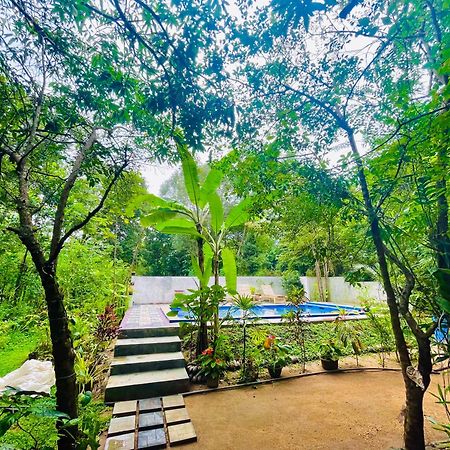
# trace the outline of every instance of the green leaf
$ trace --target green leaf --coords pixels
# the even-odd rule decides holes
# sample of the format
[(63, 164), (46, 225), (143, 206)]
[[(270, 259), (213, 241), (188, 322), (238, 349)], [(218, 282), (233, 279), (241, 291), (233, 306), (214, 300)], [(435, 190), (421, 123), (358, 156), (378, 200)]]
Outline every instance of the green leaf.
[(81, 421), (81, 418), (79, 417), (76, 418), (64, 421), (63, 423), (63, 427), (61, 428), (66, 428), (71, 427), (77, 425), (79, 425)]
[(178, 215), (178, 212), (171, 209), (165, 208), (160, 208), (147, 215), (141, 216), (140, 221), (141, 225), (145, 227), (150, 227), (161, 223), (166, 222), (174, 218)]
[(181, 218), (177, 218), (169, 220), (154, 225), (155, 229), (163, 233), (170, 234), (184, 234), (196, 236), (201, 236), (197, 231), (196, 227), (195, 227), (194, 223), (187, 219)]
[(0, 437), (4, 435), (18, 419), (21, 416), (17, 413), (13, 414), (9, 413), (8, 414), (0, 419)]
[(249, 217), (247, 210), (251, 202), (251, 198), (247, 198), (242, 200), (239, 204), (233, 207), (230, 211), (225, 221), (225, 226), (227, 229), (245, 224), (248, 221)]
[(227, 290), (232, 293), (236, 292), (237, 288), (237, 272), (235, 259), (233, 251), (226, 247), (222, 249), (222, 255), (223, 268), (225, 276)]
[(202, 287), (204, 287), (208, 286), (210, 278), (212, 274), (212, 259), (213, 261), (212, 255), (210, 256), (205, 254), (204, 274), (201, 281), (202, 281)]
[(363, 28), (368, 26), (370, 23), (370, 19), (368, 17), (364, 17), (358, 20), (359, 26), (363, 27)]
[(444, 312), (450, 314), (450, 300), (448, 300), (444, 298), (440, 298), (438, 297), (436, 301), (437, 301), (438, 305), (441, 307)]
[(204, 243), (203, 249), (205, 258), (213, 258), (214, 253), (210, 245), (206, 240)]
[(223, 203), (220, 197), (216, 192), (212, 192), (208, 198), (210, 211), (211, 221), (211, 227), (216, 234), (220, 232), (224, 219)]
[(210, 195), (216, 191), (220, 185), (224, 175), (222, 171), (212, 168), (209, 172), (201, 188), (200, 199), (200, 206), (203, 208), (209, 200)]
[(92, 393), (91, 391), (87, 391), (83, 393), (80, 393), (79, 396), (79, 402), (82, 407), (84, 407), (88, 405), (92, 400)]
[(203, 276), (203, 274), (200, 268), (198, 261), (197, 256), (192, 255), (191, 258), (192, 265), (195, 276), (197, 277), (200, 282), (202, 282)]
[(179, 144), (178, 149), (181, 158), (182, 168), (185, 186), (189, 198), (193, 204), (199, 206), (200, 200), (200, 189), (197, 165), (193, 157), (188, 150), (186, 146)]
[(437, 269), (437, 270), (433, 272), (433, 276), (437, 279), (439, 287), (439, 292), (442, 297), (450, 303), (450, 269)]
[(145, 212), (151, 212), (155, 209), (164, 208), (179, 211), (187, 211), (187, 209), (180, 203), (169, 200), (164, 199), (153, 194), (147, 194), (143, 195), (139, 195), (129, 203), (126, 209), (126, 212), (129, 217), (132, 217), (137, 209), (141, 209)]

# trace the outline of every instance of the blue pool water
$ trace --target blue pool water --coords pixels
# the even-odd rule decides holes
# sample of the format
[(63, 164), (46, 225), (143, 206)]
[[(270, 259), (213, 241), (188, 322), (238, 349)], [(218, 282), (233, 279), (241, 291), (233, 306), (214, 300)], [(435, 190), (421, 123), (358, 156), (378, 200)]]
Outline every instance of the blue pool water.
[[(364, 310), (358, 307), (316, 302), (305, 302), (300, 307), (302, 311), (302, 315), (306, 318), (321, 318), (336, 317), (344, 311), (349, 315), (358, 315), (365, 316)], [(252, 310), (252, 315), (262, 319), (279, 319), (288, 312), (295, 311), (296, 307), (292, 305), (282, 304), (264, 304), (255, 306)], [(227, 316), (231, 319), (238, 319), (242, 317), (242, 310), (229, 305), (219, 306), (219, 317), (223, 318)], [(187, 322), (192, 320), (189, 312), (176, 308), (174, 310), (178, 312), (177, 316), (168, 317), (171, 322)]]

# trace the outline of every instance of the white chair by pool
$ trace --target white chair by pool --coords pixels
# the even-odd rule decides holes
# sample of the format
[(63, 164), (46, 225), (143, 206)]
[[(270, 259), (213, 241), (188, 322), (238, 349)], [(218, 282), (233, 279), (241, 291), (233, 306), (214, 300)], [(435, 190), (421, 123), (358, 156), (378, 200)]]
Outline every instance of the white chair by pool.
[(274, 303), (285, 303), (287, 299), (287, 295), (283, 295), (275, 294), (271, 285), (261, 285), (262, 296), (262, 300), (266, 301), (270, 301)]

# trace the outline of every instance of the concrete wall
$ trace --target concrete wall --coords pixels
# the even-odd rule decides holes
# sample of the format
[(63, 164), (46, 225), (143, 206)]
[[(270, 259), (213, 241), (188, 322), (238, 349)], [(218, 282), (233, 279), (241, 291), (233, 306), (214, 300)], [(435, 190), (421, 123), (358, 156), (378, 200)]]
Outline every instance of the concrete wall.
[[(132, 278), (134, 282), (133, 299), (134, 303), (142, 304), (163, 303), (167, 304), (171, 302), (174, 296), (175, 291), (180, 290), (197, 289), (195, 277), (150, 277), (136, 276)], [(330, 301), (334, 303), (349, 304), (359, 304), (361, 299), (369, 297), (378, 300), (385, 300), (385, 295), (381, 285), (377, 282), (365, 282), (361, 283), (361, 287), (354, 288), (344, 281), (344, 277), (330, 277), (329, 284)], [(240, 287), (254, 287), (258, 293), (261, 285), (271, 285), (275, 294), (284, 294), (282, 286), (281, 277), (260, 277), (250, 276), (248, 277), (238, 277), (238, 292)], [(319, 301), (316, 277), (300, 277), (305, 289), (305, 293), (308, 298), (313, 301)], [(223, 285), (226, 281), (221, 277), (220, 281)]]
[[(324, 290), (328, 290), (330, 302), (345, 304), (360, 304), (361, 300), (368, 298), (383, 301), (387, 298), (383, 288), (380, 283), (372, 281), (370, 282), (361, 282), (360, 286), (352, 287), (349, 283), (345, 282), (344, 277), (330, 277), (328, 280), (328, 287), (325, 287), (324, 279), (322, 281)], [(301, 277), (301, 281), (305, 288), (305, 293), (308, 298), (313, 301), (319, 301), (319, 296), (318, 283), (316, 277)]]

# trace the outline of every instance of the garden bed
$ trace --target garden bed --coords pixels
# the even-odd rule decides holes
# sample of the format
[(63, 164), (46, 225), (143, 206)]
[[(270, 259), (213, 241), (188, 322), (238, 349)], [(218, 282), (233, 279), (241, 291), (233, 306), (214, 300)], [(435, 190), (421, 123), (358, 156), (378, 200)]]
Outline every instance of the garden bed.
[[(262, 363), (264, 350), (261, 350), (261, 343), (267, 335), (273, 335), (281, 342), (289, 345), (291, 349), (290, 353), (294, 362), (283, 369), (283, 374), (300, 373), (303, 369), (303, 360), (309, 371), (320, 366), (320, 346), (322, 342), (327, 342), (331, 340), (337, 340), (336, 329), (333, 323), (312, 323), (304, 325), (302, 335), (304, 342), (304, 348), (299, 344), (296, 328), (289, 324), (270, 324), (257, 322), (252, 326), (247, 327), (247, 340), (246, 357), (256, 361), (260, 379), (266, 379), (271, 378)], [(222, 377), (227, 384), (235, 384), (242, 380), (240, 370), (243, 358), (243, 328), (237, 324), (231, 327), (222, 328), (221, 333), (223, 340), (221, 346), (221, 354), (227, 362), (228, 369)], [(388, 353), (394, 349), (394, 344), (391, 338), (385, 340), (385, 345), (381, 353), (380, 338), (369, 320), (358, 321), (356, 337), (361, 346), (359, 360), (363, 354), (371, 355), (372, 366), (378, 366), (383, 364), (383, 357), (388, 359)], [(196, 331), (188, 325), (183, 325), (181, 329), (184, 355), (188, 362), (195, 359)], [(341, 346), (343, 357), (355, 354), (350, 342)], [(356, 364), (356, 358), (352, 357), (349, 365)], [(342, 362), (340, 366), (348, 364), (347, 362)]]

